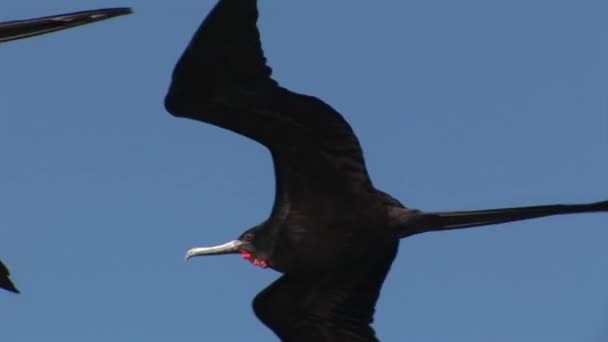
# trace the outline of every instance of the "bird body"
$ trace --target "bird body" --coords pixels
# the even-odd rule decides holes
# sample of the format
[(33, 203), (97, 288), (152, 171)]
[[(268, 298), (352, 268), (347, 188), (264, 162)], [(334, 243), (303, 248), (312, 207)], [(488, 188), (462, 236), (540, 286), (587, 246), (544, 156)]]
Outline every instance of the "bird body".
[(257, 0), (220, 0), (201, 25), (175, 67), (165, 106), (170, 114), (211, 124), (245, 136), (267, 147), (272, 155), (276, 180), (275, 203), (268, 219), (246, 231), (238, 238), (220, 246), (194, 248), (187, 252), (186, 258), (202, 255), (238, 253), (256, 265), (272, 268), (284, 274), (255, 297), (253, 305), (256, 316), (284, 341), (378, 341), (371, 325), (377, 300), (385, 278), (397, 253), (400, 238), (431, 231), (472, 227), (566, 213), (608, 211), (608, 202), (578, 205), (557, 205), (475, 211), (427, 213), (405, 207), (397, 200), (374, 187), (368, 174), (360, 145), (351, 127), (339, 113), (318, 98), (295, 93), (282, 87), (273, 79), (262, 50), (257, 24)]

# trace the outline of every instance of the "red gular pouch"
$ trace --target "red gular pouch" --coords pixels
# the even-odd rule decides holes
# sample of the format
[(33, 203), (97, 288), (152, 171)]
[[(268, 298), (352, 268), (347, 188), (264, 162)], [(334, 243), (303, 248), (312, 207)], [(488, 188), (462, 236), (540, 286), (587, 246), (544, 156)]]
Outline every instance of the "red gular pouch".
[(268, 267), (268, 263), (266, 261), (255, 258), (250, 252), (241, 249), (240, 253), (242, 258), (247, 260), (252, 263), (252, 264), (263, 268), (267, 268)]

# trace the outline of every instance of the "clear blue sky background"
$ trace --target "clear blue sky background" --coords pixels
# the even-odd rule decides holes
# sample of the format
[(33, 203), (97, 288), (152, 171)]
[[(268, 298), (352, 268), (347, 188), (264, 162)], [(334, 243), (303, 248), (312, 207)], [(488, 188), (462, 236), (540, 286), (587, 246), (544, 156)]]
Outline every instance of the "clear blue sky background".
[[(214, 1), (67, 1), (11, 0), (2, 2), (1, 21), (110, 6), (134, 6), (135, 15), (51, 35), (0, 45), (0, 258), (8, 264), (23, 295), (0, 294), (0, 328), (2, 341), (274, 341), (274, 335), (254, 318), (250, 305), (253, 296), (278, 276), (276, 272), (253, 267), (236, 256), (203, 258), (184, 263), (183, 254), (190, 247), (227, 241), (267, 217), (273, 201), (274, 182), (269, 154), (260, 146), (227, 131), (191, 121), (172, 118), (162, 106), (174, 64)], [(359, 135), (374, 183), (412, 207), (428, 210), (476, 209), (535, 204), (581, 202), (608, 199), (608, 1), (513, 0), (378, 0), (374, 1), (308, 0), (304, 1), (261, 1), (261, 28), (265, 50), (278, 81), (296, 91), (317, 95), (343, 113)], [(423, 235), (404, 240), (377, 307), (376, 327), (382, 341), (548, 341), (559, 342), (608, 341), (608, 214), (548, 218), (481, 229)]]

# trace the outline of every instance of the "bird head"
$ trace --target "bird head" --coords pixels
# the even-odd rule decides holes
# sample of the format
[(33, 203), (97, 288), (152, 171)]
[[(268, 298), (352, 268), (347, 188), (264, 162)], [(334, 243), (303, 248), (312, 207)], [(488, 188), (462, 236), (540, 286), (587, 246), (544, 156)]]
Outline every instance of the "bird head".
[(254, 265), (264, 268), (270, 267), (267, 253), (264, 253), (263, 243), (264, 239), (260, 238), (263, 233), (260, 226), (256, 226), (256, 227), (249, 229), (239, 236), (239, 238), (220, 245), (208, 247), (198, 247), (190, 249), (186, 254), (185, 260), (188, 260), (193, 257), (209, 255), (230, 254), (240, 254), (242, 258), (247, 260)]

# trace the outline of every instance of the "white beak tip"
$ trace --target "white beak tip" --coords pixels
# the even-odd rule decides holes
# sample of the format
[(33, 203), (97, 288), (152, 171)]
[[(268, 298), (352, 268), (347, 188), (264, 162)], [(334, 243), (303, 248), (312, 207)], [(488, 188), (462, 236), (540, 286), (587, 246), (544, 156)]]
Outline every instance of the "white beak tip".
[(195, 252), (192, 248), (190, 251), (189, 249), (185, 255), (184, 260), (184, 261), (188, 261), (194, 256)]

